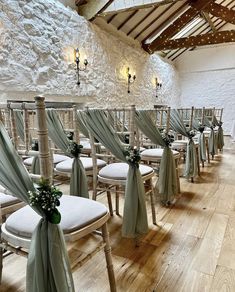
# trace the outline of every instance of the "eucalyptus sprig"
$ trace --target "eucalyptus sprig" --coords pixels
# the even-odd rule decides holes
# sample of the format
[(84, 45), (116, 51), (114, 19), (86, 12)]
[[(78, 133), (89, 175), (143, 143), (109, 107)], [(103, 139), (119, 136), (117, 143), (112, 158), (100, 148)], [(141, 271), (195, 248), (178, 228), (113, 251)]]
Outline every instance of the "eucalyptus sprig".
[(189, 139), (191, 139), (198, 133), (194, 130), (189, 130), (191, 131), (187, 131), (187, 132)]
[(29, 202), (31, 206), (40, 207), (44, 213), (48, 221), (54, 224), (59, 224), (61, 220), (61, 215), (57, 208), (60, 204), (59, 198), (60, 199), (62, 195), (62, 193), (59, 189), (52, 185), (50, 185), (48, 181), (44, 179), (41, 179), (38, 184), (36, 191), (32, 192), (33, 191), (29, 191)]
[(202, 133), (204, 132), (205, 128), (205, 126), (201, 124), (200, 124), (198, 128), (199, 132)]
[(128, 146), (125, 151), (124, 153), (126, 157), (127, 162), (134, 166), (138, 168), (139, 167), (140, 159), (141, 161), (140, 151), (136, 148), (138, 147), (134, 147)]
[(75, 157), (79, 157), (79, 156), (81, 153), (83, 146), (79, 144), (75, 143), (77, 142), (71, 141), (73, 142), (70, 142), (68, 147), (67, 152), (71, 154)]
[(162, 139), (163, 139), (166, 145), (167, 146), (171, 146), (171, 144), (174, 140), (174, 136), (169, 134), (165, 132), (164, 132), (160, 135), (162, 135)]

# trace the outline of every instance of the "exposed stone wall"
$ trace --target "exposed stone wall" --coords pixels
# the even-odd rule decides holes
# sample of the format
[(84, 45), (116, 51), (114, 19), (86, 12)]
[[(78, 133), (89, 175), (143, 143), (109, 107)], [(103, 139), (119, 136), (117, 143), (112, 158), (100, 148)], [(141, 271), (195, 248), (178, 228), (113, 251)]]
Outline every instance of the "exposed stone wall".
[[(159, 95), (162, 102), (177, 106), (179, 91), (177, 73), (173, 66), (162, 59), (157, 55), (149, 55), (139, 48), (129, 46), (114, 36), (89, 23), (69, 7), (65, 7), (60, 1), (52, 0), (0, 0), (0, 101), (13, 98), (28, 99), (39, 93), (48, 95), (50, 100), (83, 101), (85, 96), (87, 100), (92, 99), (94, 104), (102, 106), (119, 106), (133, 104), (144, 107), (150, 107), (157, 102), (153, 82), (153, 78), (158, 75), (163, 85)], [(79, 88), (76, 84), (76, 76), (73, 66), (69, 61), (73, 47), (81, 47), (86, 54), (89, 62), (87, 71), (81, 73), (81, 84)], [(131, 87), (131, 93), (127, 94), (127, 79), (125, 75), (125, 70), (128, 65), (137, 75), (136, 81)]]
[(233, 44), (223, 46), (219, 46), (212, 48), (204, 48), (192, 52), (188, 52), (182, 56), (182, 58), (177, 59), (176, 66), (179, 72), (181, 88), (181, 100), (180, 102), (183, 107), (193, 106), (200, 107), (209, 107), (224, 108), (223, 120), (224, 124), (223, 126), (226, 134), (230, 133), (235, 115), (235, 45)]

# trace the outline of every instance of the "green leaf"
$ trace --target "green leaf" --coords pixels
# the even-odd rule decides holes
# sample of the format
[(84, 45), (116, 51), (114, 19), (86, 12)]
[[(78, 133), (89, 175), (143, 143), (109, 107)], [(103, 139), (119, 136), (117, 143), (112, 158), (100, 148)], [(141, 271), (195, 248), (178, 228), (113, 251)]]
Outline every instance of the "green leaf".
[(47, 219), (50, 223), (55, 224), (59, 224), (61, 220), (61, 216), (60, 212), (56, 209), (55, 208), (52, 212), (48, 213), (47, 214)]

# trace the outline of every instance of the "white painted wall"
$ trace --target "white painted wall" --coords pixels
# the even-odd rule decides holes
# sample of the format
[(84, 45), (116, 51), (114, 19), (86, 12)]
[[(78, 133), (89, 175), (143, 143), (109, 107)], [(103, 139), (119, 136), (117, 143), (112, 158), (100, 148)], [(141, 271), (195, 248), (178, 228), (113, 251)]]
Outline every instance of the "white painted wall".
[(235, 44), (226, 44), (228, 45), (219, 46), (212, 48), (202, 48), (183, 54), (180, 58), (176, 59), (175, 65), (179, 73), (181, 92), (180, 102), (182, 106), (211, 107), (224, 108), (224, 113), (223, 117), (225, 134), (229, 134), (232, 127), (232, 121), (235, 120)]
[[(163, 86), (159, 95), (164, 103), (177, 105), (179, 93), (177, 73), (173, 66), (162, 59), (157, 55), (149, 55), (139, 48), (128, 45), (121, 40), (89, 23), (70, 7), (65, 7), (62, 0), (20, 0), (0, 0), (0, 101), (13, 98), (24, 99), (31, 99), (36, 94), (40, 93), (48, 96), (47, 100), (72, 101), (78, 102), (91, 101), (96, 105), (103, 106), (116, 106), (134, 104), (143, 107), (150, 107), (157, 102), (155, 96), (155, 90), (152, 82), (154, 77), (158, 76), (162, 81)], [(74, 47), (80, 47), (82, 55), (86, 54), (89, 62), (88, 71), (81, 73), (81, 87), (76, 86), (76, 75), (72, 64), (73, 60), (72, 53)], [(125, 73), (127, 66), (137, 73), (137, 81), (132, 85), (130, 94), (127, 93), (127, 79)]]

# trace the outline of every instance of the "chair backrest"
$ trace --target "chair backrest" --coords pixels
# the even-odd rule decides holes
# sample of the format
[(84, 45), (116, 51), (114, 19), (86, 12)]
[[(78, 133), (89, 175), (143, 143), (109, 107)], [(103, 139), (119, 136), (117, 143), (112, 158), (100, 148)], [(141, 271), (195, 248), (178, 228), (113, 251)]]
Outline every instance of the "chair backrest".
[(127, 137), (129, 138), (125, 141), (129, 140), (129, 143), (126, 143), (133, 147), (136, 146), (135, 131), (136, 129), (134, 119), (135, 110), (135, 106), (133, 104), (132, 106), (124, 108), (120, 108), (108, 109), (105, 110), (107, 117), (114, 129), (119, 135), (121, 137)]
[(0, 106), (0, 120), (3, 122), (4, 126), (7, 131), (9, 136), (12, 137), (11, 125), (10, 116), (10, 111), (9, 104), (7, 103), (1, 103)]
[(218, 122), (221, 122), (222, 120), (223, 112), (223, 108), (214, 108), (214, 114)]
[[(163, 130), (167, 133), (169, 132), (170, 126), (170, 107), (161, 107), (153, 109), (145, 110), (152, 120), (155, 125), (157, 126), (160, 131), (164, 131)], [(157, 145), (153, 144), (154, 143), (139, 130), (139, 142), (140, 146), (149, 147), (158, 147)]]
[(183, 121), (185, 126), (191, 130), (192, 129), (192, 125), (194, 114), (194, 107), (190, 107), (192, 108), (182, 108), (178, 109), (178, 111)]
[(45, 105), (45, 98), (38, 95), (35, 99), (35, 103), (13, 103), (7, 104), (11, 114), (11, 124), (13, 136), (13, 141), (17, 149), (18, 141), (18, 137), (16, 131), (16, 122), (14, 112), (14, 110), (19, 110), (19, 109), (23, 110), (24, 114), (24, 120), (26, 144), (27, 145), (25, 150), (21, 150), (20, 154), (30, 154), (29, 143), (29, 112), (34, 114), (32, 115), (37, 119), (33, 118), (34, 126), (37, 130), (37, 136), (39, 146), (39, 150), (38, 155), (39, 153), (40, 172), (43, 177), (51, 182), (52, 178), (51, 158), (49, 148), (48, 133), (46, 120)]

